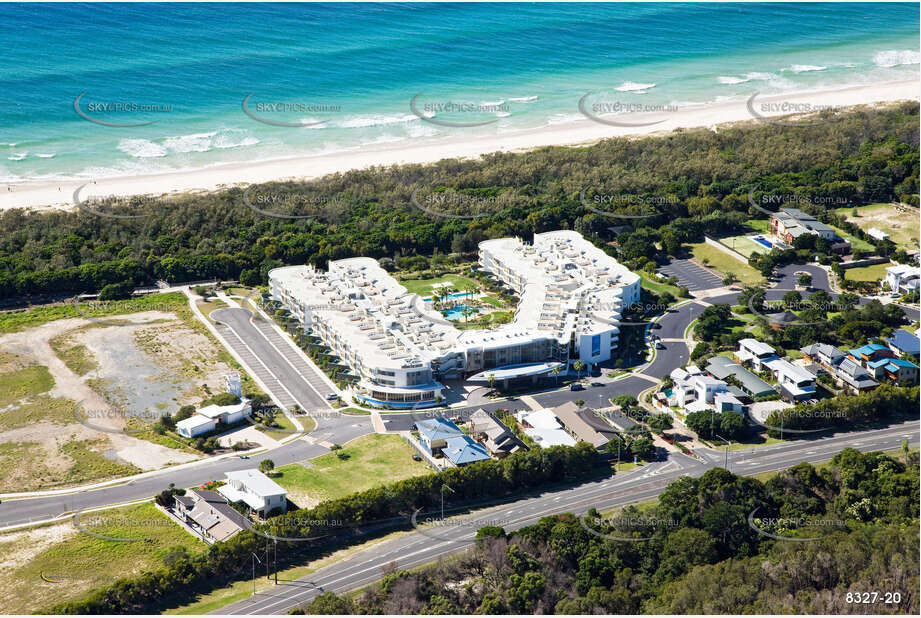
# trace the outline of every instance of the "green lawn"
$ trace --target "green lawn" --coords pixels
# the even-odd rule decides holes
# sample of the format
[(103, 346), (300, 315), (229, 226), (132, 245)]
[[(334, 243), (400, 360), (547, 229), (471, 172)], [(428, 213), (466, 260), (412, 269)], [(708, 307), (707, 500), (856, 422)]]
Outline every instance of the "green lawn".
[(768, 219), (750, 219), (744, 222), (750, 228), (755, 231), (764, 233), (769, 232), (770, 228), (770, 224)]
[(749, 238), (743, 235), (735, 236), (718, 239), (720, 243), (737, 252), (746, 257), (750, 257), (754, 253), (770, 253), (769, 249)]
[(638, 271), (637, 273), (641, 278), (641, 287), (656, 293), (659, 294), (666, 291), (670, 293), (677, 298), (681, 298), (681, 290), (676, 286), (674, 286), (663, 283), (657, 279), (655, 275), (650, 275), (644, 271)]
[(82, 527), (91, 532), (113, 537), (151, 539), (149, 541), (125, 542), (105, 540), (80, 532), (71, 521), (35, 529), (27, 534), (14, 532), (0, 535), (0, 554), (9, 559), (8, 568), (0, 569), (0, 605), (6, 613), (39, 613), (57, 603), (81, 597), (92, 589), (112, 583), (118, 578), (138, 575), (144, 570), (163, 566), (165, 558), (177, 548), (184, 547), (191, 556), (202, 552), (208, 547), (174, 523), (150, 502), (92, 513), (81, 514), (80, 521)]
[(846, 240), (850, 243), (852, 251), (874, 251), (875, 247), (868, 242), (858, 238), (846, 232), (835, 226), (831, 226), (840, 237)]
[(357, 439), (344, 446), (341, 450), (309, 460), (310, 468), (306, 468), (300, 464), (290, 464), (277, 469), (278, 476), (273, 478), (277, 483), (289, 491), (289, 498), (301, 507), (306, 503), (314, 504), (320, 501), (333, 499), (413, 476), (428, 474), (432, 472), (426, 464), (412, 459), (414, 451), (400, 436), (392, 434), (370, 434)]
[(733, 273), (743, 285), (755, 285), (763, 282), (763, 278), (758, 271), (716, 248), (705, 243), (689, 244), (694, 257), (701, 261), (708, 259), (708, 265), (724, 274)]
[(853, 215), (853, 209), (840, 209), (837, 214), (844, 214), (849, 222), (856, 224), (865, 232), (873, 227), (889, 234), (891, 240), (897, 245), (904, 247), (917, 248), (918, 240), (921, 236), (919, 217), (914, 211), (899, 208), (891, 204), (885, 203), (878, 203), (860, 207), (856, 209), (858, 216)]
[(432, 293), (433, 285), (441, 283), (449, 283), (457, 292), (462, 292), (467, 285), (479, 291), (480, 287), (478, 283), (472, 279), (458, 275), (450, 274), (442, 277), (431, 279), (410, 279), (399, 281), (409, 293), (416, 294), (423, 298), (430, 297)]
[(855, 281), (874, 281), (886, 278), (886, 268), (891, 266), (891, 262), (863, 267), (845, 269), (845, 279)]

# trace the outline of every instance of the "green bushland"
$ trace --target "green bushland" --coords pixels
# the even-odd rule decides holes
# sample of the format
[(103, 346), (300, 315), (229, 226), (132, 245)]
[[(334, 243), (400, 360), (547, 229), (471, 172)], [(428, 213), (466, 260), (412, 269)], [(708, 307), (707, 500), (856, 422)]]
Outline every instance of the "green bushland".
[(460, 557), (413, 571), (398, 570), (385, 573), (379, 582), (349, 596), (325, 591), (297, 613), (324, 614), (573, 614), (577, 615), (686, 614), (847, 614), (865, 606), (847, 596), (858, 591), (900, 592), (899, 602), (883, 603), (883, 596), (867, 608), (873, 612), (914, 615), (918, 613), (919, 550), (918, 545), (919, 473), (917, 452), (904, 450), (893, 456), (845, 449), (819, 469), (803, 462), (762, 481), (738, 476), (717, 467), (699, 478), (685, 477), (669, 484), (657, 501), (628, 507), (604, 516), (592, 509), (584, 519), (568, 513), (543, 518), (539, 523), (510, 533), (494, 525), (480, 529), (475, 548)]
[[(26, 213), (19, 208), (0, 212), (0, 298), (99, 291), (107, 284), (129, 281), (145, 286), (159, 279), (174, 282), (218, 278), (237, 278), (245, 285), (265, 285), (269, 269), (285, 264), (325, 265), (328, 261), (360, 255), (385, 259), (384, 267), (422, 272), (445, 264), (443, 256), (460, 256), (453, 264), (468, 263), (483, 239), (512, 236), (530, 238), (533, 233), (562, 228), (577, 230), (633, 266), (641, 258), (655, 261), (683, 253), (681, 245), (741, 232), (753, 215), (748, 193), (758, 201), (763, 193), (805, 195), (825, 204), (843, 200), (855, 205), (894, 201), (918, 204), (918, 102), (907, 102), (873, 109), (856, 109), (835, 114), (834, 121), (786, 129), (757, 123), (676, 131), (666, 136), (606, 139), (587, 147), (546, 147), (523, 153), (495, 153), (471, 160), (445, 159), (434, 163), (399, 165), (334, 174), (316, 180), (267, 183), (254, 188), (296, 196), (300, 214), (316, 216), (296, 221), (261, 217), (245, 206), (242, 187), (106, 207), (109, 212), (150, 216), (132, 220), (96, 216), (82, 211)], [(419, 189), (487, 198), (499, 197), (496, 210), (471, 219), (430, 215), (412, 205), (411, 196)], [(586, 200), (592, 201), (600, 194), (625, 196), (626, 202), (616, 200), (610, 214), (652, 215), (632, 220), (632, 227), (612, 238), (612, 217), (587, 210), (579, 197), (587, 186)], [(824, 211), (817, 215), (865, 241), (858, 227)], [(463, 199), (446, 201), (448, 214), (471, 215)], [(867, 241), (885, 253), (896, 245)]]

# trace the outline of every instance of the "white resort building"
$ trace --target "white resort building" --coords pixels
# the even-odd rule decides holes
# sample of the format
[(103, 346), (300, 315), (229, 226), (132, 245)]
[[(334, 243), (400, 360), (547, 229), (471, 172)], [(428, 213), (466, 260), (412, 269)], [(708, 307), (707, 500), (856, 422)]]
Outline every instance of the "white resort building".
[(271, 295), (348, 366), (358, 380), (355, 395), (370, 405), (406, 408), (437, 404), (441, 399), (444, 379), (467, 379), (471, 381), (506, 380), (549, 373), (556, 366), (580, 359), (588, 365), (608, 360), (617, 346), (621, 313), (640, 298), (640, 278), (572, 230), (536, 234), (532, 245), (515, 238), (488, 240), (480, 244), (480, 267), (514, 290), (521, 297), (513, 321), (490, 330), (460, 330), (403, 287), (372, 258), (353, 258), (331, 261), (327, 273), (308, 265), (281, 267), (269, 272)]

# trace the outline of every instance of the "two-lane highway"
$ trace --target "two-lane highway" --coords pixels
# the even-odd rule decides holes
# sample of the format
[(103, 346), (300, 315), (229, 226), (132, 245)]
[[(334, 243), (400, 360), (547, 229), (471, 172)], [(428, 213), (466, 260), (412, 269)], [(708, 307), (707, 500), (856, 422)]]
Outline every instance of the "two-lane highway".
[[(721, 453), (715, 453), (706, 464), (681, 454), (672, 454), (666, 462), (657, 462), (604, 480), (488, 508), (464, 517), (462, 523), (455, 526), (442, 524), (434, 530), (413, 531), (356, 553), (298, 580), (283, 582), (269, 591), (215, 611), (221, 614), (280, 614), (305, 603), (324, 591), (344, 592), (368, 585), (380, 579), (383, 570), (394, 565), (401, 570), (417, 567), (469, 548), (478, 526), (497, 523), (509, 531), (535, 523), (545, 516), (565, 512), (581, 515), (593, 507), (603, 511), (653, 499), (670, 483), (685, 475), (697, 477), (724, 461)], [(919, 444), (918, 421), (914, 421), (883, 429), (835, 434), (829, 437), (757, 448), (754, 452), (730, 451), (729, 466), (733, 472), (748, 475), (784, 469), (801, 462), (824, 462), (845, 448), (852, 447), (865, 452), (897, 449), (904, 439), (912, 445)]]

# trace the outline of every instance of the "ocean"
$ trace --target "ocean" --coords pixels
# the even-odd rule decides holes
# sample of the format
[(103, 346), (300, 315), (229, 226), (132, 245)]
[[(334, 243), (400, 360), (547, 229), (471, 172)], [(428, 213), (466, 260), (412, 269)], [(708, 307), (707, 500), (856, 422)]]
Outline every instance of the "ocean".
[(317, 155), (465, 135), (488, 135), (584, 120), (579, 101), (603, 102), (612, 119), (641, 108), (665, 110), (783, 92), (795, 92), (919, 78), (919, 17), (917, 4), (653, 4), (0, 4), (5, 46), (0, 61), (0, 101), (5, 112), (0, 128), (0, 183), (90, 179), (202, 168), (218, 164)]

